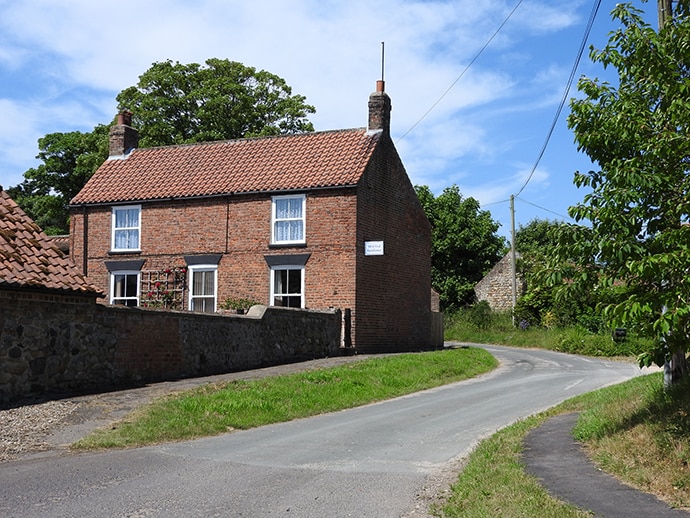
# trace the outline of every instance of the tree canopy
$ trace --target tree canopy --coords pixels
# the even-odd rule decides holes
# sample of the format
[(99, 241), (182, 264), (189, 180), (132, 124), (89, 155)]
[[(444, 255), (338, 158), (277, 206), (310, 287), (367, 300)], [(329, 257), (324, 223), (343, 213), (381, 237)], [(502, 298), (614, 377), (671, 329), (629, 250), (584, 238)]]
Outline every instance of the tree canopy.
[[(564, 327), (576, 325), (592, 332), (603, 331), (604, 324), (597, 306), (608, 294), (608, 290), (583, 290), (579, 292), (570, 291), (567, 297), (556, 297), (560, 286), (554, 286), (549, 277), (553, 262), (553, 255), (557, 252), (560, 232), (567, 226), (562, 222), (535, 218), (525, 225), (520, 225), (516, 232), (515, 238), (516, 248), (520, 255), (518, 259), (518, 270), (526, 285), (525, 290), (517, 301), (514, 311), (514, 320), (518, 323), (548, 327)], [(561, 273), (566, 266), (572, 272), (572, 264), (577, 261), (570, 257), (558, 264)]]
[[(294, 95), (284, 80), (273, 74), (224, 59), (208, 59), (205, 65), (174, 63), (170, 61), (155, 63), (140, 77), (137, 85), (125, 89), (117, 95), (119, 110), (127, 109), (133, 113), (133, 124), (140, 132), (139, 146), (145, 147), (314, 131), (306, 116), (315, 113), (315, 108), (305, 102), (305, 96)], [(108, 155), (108, 125), (97, 125), (92, 132), (51, 133), (40, 139), (38, 157), (43, 163), (25, 172), (22, 184), (7, 189), (8, 193), (47, 234), (65, 234), (69, 232), (68, 204)]]
[(488, 211), (480, 210), (480, 204), (473, 198), (463, 198), (457, 186), (447, 187), (437, 198), (427, 186), (414, 186), (418, 196), (432, 227), (432, 286), (440, 295), (441, 309), (445, 311), (474, 303), (474, 287), (483, 277), (501, 258), (507, 251), (505, 239), (496, 234), (500, 225), (493, 219)]
[(48, 235), (67, 234), (69, 230), (69, 217), (68, 204), (108, 155), (108, 126), (97, 125), (91, 133), (84, 133), (77, 131), (66, 133), (53, 133), (39, 139), (39, 152), (37, 156), (43, 163), (36, 167), (28, 170), (24, 173), (24, 181), (17, 186), (8, 188), (7, 192)]
[(545, 219), (534, 218), (524, 225), (521, 224), (516, 231), (515, 236), (515, 245), (516, 249), (520, 254), (529, 256), (538, 255), (543, 256), (548, 248), (555, 247), (558, 233), (562, 222)]
[(690, 162), (690, 23), (688, 2), (677, 2), (673, 19), (658, 32), (645, 22), (642, 12), (629, 4), (618, 4), (611, 14), (622, 26), (611, 34), (607, 45), (601, 50), (591, 49), (592, 61), (618, 72), (618, 85), (585, 77), (579, 81), (578, 87), (583, 96), (572, 101), (568, 125), (574, 132), (577, 144), (601, 169), (575, 173), (575, 185), (589, 189), (582, 202), (568, 210), (577, 223), (561, 234), (561, 258), (589, 258), (569, 273), (570, 289), (595, 289), (599, 287), (625, 286), (622, 297), (606, 305), (605, 313), (614, 325), (632, 327), (644, 335), (658, 339), (656, 347), (640, 360), (660, 364), (679, 351), (684, 362), (690, 319), (690, 179), (688, 175)]
[(313, 127), (306, 117), (315, 112), (315, 108), (305, 103), (306, 97), (294, 94), (285, 80), (271, 73), (228, 60), (215, 58), (206, 60), (205, 65), (174, 63), (170, 60), (154, 63), (139, 79), (138, 84), (124, 90), (117, 95), (118, 109), (133, 112), (133, 125), (139, 128), (141, 147), (188, 143), (313, 131)]

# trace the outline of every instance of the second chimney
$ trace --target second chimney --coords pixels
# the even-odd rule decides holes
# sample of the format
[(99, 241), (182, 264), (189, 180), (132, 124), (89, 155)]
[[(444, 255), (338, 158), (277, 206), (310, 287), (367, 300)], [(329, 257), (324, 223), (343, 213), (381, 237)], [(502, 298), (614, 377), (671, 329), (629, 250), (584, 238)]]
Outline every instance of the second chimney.
[(110, 128), (109, 139), (109, 157), (124, 157), (138, 146), (139, 136), (138, 132), (135, 128), (131, 127), (132, 113), (128, 111), (124, 111), (117, 115), (117, 123)]

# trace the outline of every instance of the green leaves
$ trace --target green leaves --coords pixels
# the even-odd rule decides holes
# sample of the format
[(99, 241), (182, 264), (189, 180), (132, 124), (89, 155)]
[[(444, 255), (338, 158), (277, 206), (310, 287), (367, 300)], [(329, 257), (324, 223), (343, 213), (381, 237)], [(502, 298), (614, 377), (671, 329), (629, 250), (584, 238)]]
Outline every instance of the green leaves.
[(127, 109), (133, 112), (133, 125), (139, 128), (141, 147), (178, 144), (313, 131), (313, 127), (306, 117), (315, 112), (315, 108), (305, 103), (305, 96), (293, 95), (291, 89), (282, 78), (265, 71), (259, 71), (228, 59), (207, 59), (204, 65), (193, 63), (185, 65), (170, 60), (156, 63), (139, 78), (138, 84), (122, 91), (117, 97), (119, 109)]
[[(227, 60), (208, 59), (203, 66), (195, 63), (185, 65), (168, 61), (156, 63), (140, 77), (137, 85), (124, 89), (117, 97), (119, 108), (133, 111), (133, 124), (140, 132), (139, 146), (145, 147), (314, 131), (306, 116), (315, 112), (315, 108), (305, 103), (305, 97), (292, 94), (291, 88), (278, 76)], [(97, 125), (91, 133), (74, 132), (49, 134), (39, 140), (39, 158), (44, 163), (25, 172), (23, 184), (7, 189), (11, 197), (49, 234), (65, 234), (69, 232), (68, 204), (107, 157), (109, 125)]]
[[(587, 153), (600, 170), (575, 174), (574, 184), (591, 189), (581, 203), (569, 209), (576, 221), (588, 222), (591, 229), (591, 245), (596, 262), (579, 262), (580, 269), (594, 266), (599, 286), (618, 286), (624, 297), (608, 302), (605, 315), (613, 321), (636, 329), (647, 336), (659, 338), (656, 349), (644, 356), (644, 360), (664, 358), (670, 351), (685, 347), (690, 321), (690, 283), (687, 279), (690, 268), (690, 228), (686, 224), (690, 217), (688, 169), (690, 162), (690, 139), (687, 131), (690, 118), (690, 24), (686, 3), (679, 2), (672, 22), (658, 33), (644, 21), (643, 13), (628, 4), (618, 4), (611, 14), (621, 22), (621, 28), (612, 33), (605, 49), (591, 51), (592, 60), (617, 71), (619, 79), (617, 87), (587, 78), (580, 79), (578, 87), (585, 97), (572, 102), (568, 123), (581, 150)], [(578, 243), (570, 242), (562, 252), (576, 258)]]
[(440, 294), (441, 310), (447, 310), (456, 308), (473, 303), (474, 287), (506, 251), (506, 243), (496, 233), (500, 225), (492, 219), (489, 212), (480, 210), (479, 202), (472, 198), (463, 198), (456, 185), (446, 189), (436, 198), (427, 186), (415, 186), (419, 200), (432, 226), (432, 287)]
[(36, 158), (42, 160), (42, 164), (25, 172), (22, 184), (8, 189), (8, 193), (39, 226), (49, 235), (69, 234), (69, 202), (81, 189), (107, 156), (108, 152), (108, 126), (97, 125), (91, 133), (74, 132), (49, 134), (38, 140), (39, 152)]

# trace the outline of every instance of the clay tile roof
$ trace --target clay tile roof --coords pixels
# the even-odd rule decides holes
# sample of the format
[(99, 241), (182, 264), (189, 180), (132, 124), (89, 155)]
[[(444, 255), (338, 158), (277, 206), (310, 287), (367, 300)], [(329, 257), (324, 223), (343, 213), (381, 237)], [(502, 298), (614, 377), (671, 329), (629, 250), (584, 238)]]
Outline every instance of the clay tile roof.
[(357, 185), (382, 134), (361, 129), (353, 129), (184, 145), (137, 149), (124, 159), (112, 158), (105, 161), (76, 197), (71, 201), (72, 205), (153, 200), (171, 198), (208, 196), (234, 193), (269, 192)]
[(41, 289), (97, 296), (102, 296), (101, 292), (88, 281), (41, 230), (8, 195), (5, 191), (0, 188), (0, 287)]

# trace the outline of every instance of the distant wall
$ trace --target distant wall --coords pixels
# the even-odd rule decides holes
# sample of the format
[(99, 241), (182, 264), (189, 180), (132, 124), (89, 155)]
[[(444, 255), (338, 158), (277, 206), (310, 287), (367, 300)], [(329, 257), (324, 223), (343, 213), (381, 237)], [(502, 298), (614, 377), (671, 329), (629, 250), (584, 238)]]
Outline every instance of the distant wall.
[[(487, 301), (489, 305), (493, 310), (500, 311), (512, 311), (512, 289), (513, 277), (512, 258), (510, 253), (504, 256), (493, 268), (474, 288), (475, 294), (478, 301)], [(520, 297), (524, 293), (525, 287), (524, 282), (519, 273), (516, 279), (516, 297)]]
[(319, 311), (255, 306), (245, 315), (222, 315), (150, 310), (99, 305), (92, 299), (0, 290), (0, 403), (6, 403), (29, 396), (50, 393), (72, 393), (89, 392), (156, 381), (210, 375), (317, 358), (339, 355), (342, 323), (340, 310)]

